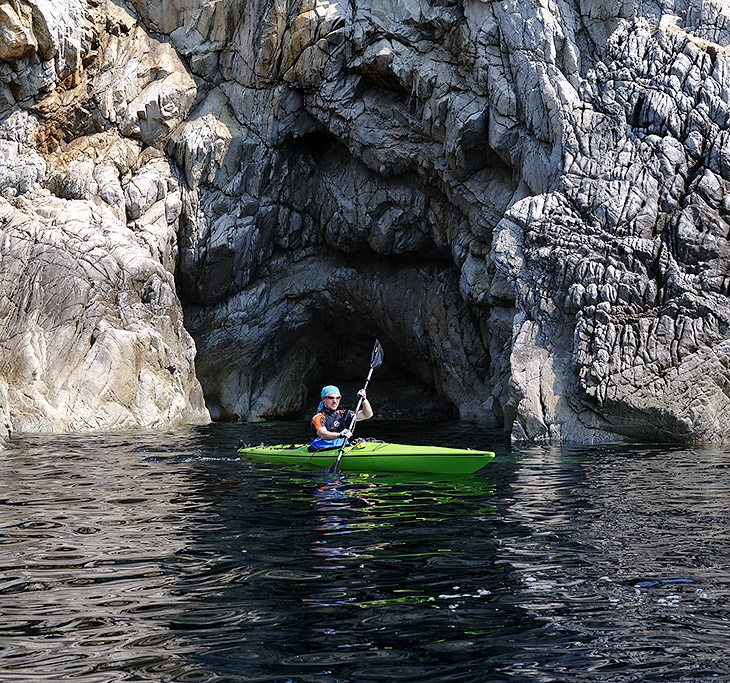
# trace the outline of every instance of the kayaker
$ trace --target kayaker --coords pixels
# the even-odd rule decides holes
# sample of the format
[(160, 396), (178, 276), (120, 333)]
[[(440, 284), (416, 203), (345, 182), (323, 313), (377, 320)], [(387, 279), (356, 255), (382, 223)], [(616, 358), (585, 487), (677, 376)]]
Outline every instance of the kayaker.
[[(349, 428), (355, 414), (352, 410), (340, 408), (341, 393), (335, 385), (326, 385), (321, 392), (321, 400), (317, 412), (311, 420), (311, 440), (310, 449), (317, 450), (335, 448), (339, 448), (353, 435)], [(356, 416), (356, 421), (369, 419), (373, 414), (372, 408), (367, 398), (365, 389), (361, 389), (357, 395), (362, 398), (361, 407)]]

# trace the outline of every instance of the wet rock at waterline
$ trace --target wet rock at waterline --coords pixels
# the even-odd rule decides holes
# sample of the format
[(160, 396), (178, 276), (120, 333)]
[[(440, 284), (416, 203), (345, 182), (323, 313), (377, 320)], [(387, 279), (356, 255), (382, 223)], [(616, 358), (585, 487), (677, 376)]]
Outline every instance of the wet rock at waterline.
[[(730, 359), (728, 257), (728, 113), (730, 25), (720, 2), (614, 5), (598, 2), (547, 7), (523, 2), (357, 3), (321, 2), (152, 1), (14, 0), (0, 12), (0, 186), (4, 248), (18, 253), (19, 224), (39, 243), (64, 245), (46, 255), (49, 267), (82, 274), (83, 286), (50, 296), (25, 250), (0, 286), (7, 307), (24, 292), (1, 337), (30, 352), (31, 359), (3, 350), (0, 396), (6, 422), (25, 428), (78, 429), (205, 419), (198, 381), (214, 417), (246, 420), (300, 416), (315, 405), (318, 386), (334, 379), (355, 386), (366, 372), (372, 340), (378, 336), (388, 355), (379, 373), (381, 407), (421, 414), (450, 414), (504, 428), (516, 439), (598, 441), (620, 439), (725, 440), (730, 432)], [(102, 392), (104, 370), (80, 371), (104, 334), (126, 360), (116, 366), (125, 399)], [(112, 233), (118, 271), (88, 268), (88, 254), (109, 251)], [(84, 401), (54, 398), (68, 380)], [(97, 317), (116, 331), (94, 336)]]

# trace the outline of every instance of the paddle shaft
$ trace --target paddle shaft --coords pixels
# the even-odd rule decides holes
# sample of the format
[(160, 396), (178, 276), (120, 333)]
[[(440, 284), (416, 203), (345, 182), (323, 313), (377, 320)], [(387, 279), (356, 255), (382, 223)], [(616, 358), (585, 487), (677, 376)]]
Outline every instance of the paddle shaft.
[[(361, 407), (364, 398), (360, 396), (349, 427), (351, 434), (354, 430), (357, 419), (357, 415)], [(340, 461), (343, 455), (347, 442), (347, 438), (346, 438), (340, 449), (331, 470), (332, 474), (336, 472)], [(366, 390), (374, 369), (375, 368), (371, 366), (362, 390)]]

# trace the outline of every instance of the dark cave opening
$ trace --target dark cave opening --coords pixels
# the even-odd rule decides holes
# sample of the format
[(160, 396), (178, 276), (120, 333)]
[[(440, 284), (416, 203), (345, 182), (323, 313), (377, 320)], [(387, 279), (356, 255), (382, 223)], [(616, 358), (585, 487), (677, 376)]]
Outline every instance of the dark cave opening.
[(376, 330), (352, 336), (346, 332), (334, 332), (331, 328), (323, 327), (322, 339), (327, 339), (328, 353), (320, 352), (319, 361), (310, 381), (305, 417), (309, 417), (319, 402), (321, 389), (324, 385), (335, 384), (343, 395), (342, 407), (354, 408), (357, 402), (357, 392), (364, 386), (370, 367), (375, 337), (370, 335), (376, 332), (382, 345), (383, 355), (383, 364), (374, 369), (367, 390), (369, 399), (374, 411), (374, 419), (447, 419), (458, 418), (458, 410), (453, 404), (438, 395), (436, 388), (417, 376), (409, 368), (403, 352), (396, 343)]
[(304, 156), (309, 156), (316, 162), (329, 152), (333, 148), (341, 144), (334, 135), (323, 129), (316, 129), (301, 135), (289, 137), (286, 142), (287, 158), (294, 159)]

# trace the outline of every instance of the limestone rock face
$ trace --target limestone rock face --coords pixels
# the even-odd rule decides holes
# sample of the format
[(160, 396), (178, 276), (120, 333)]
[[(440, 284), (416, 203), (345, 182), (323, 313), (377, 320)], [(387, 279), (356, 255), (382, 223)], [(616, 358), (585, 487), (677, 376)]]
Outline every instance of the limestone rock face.
[[(730, 437), (730, 283), (728, 265), (730, 154), (730, 22), (723, 2), (546, 3), (461, 1), (218, 0), (11, 1), (0, 5), (0, 194), (5, 197), (3, 243), (16, 252), (25, 233), (41, 244), (67, 245), (52, 258), (90, 279), (81, 243), (115, 234), (118, 271), (137, 273), (120, 299), (114, 267), (93, 288), (104, 314), (86, 312), (77, 338), (46, 318), (35, 333), (39, 311), (55, 309), (32, 297), (4, 339), (24, 339), (25, 356), (7, 346), (0, 385), (6, 418), (28, 428), (79, 428), (75, 410), (96, 393), (115, 416), (102, 424), (157, 423), (205, 414), (190, 363), (194, 350), (181, 325), (180, 304), (197, 349), (196, 371), (213, 417), (254, 419), (302, 416), (315, 407), (319, 386), (333, 381), (356, 388), (365, 376), (374, 337), (382, 339), (387, 359), (370, 391), (380, 415), (455, 415), (505, 429), (514, 439), (598, 442), (611, 440), (722, 441)], [(39, 349), (69, 344), (66, 365), (101, 375), (109, 347), (125, 348), (127, 367), (146, 367), (118, 398), (110, 399), (98, 377), (57, 401), (62, 384)], [(39, 281), (22, 251), (12, 283)], [(155, 273), (161, 284), (150, 290), (161, 319), (142, 301)], [(118, 333), (94, 332), (102, 318)], [(34, 388), (24, 395), (17, 376)]]
[(193, 373), (194, 346), (182, 323), (182, 312), (176, 298), (173, 277), (107, 208), (90, 201), (58, 199), (29, 203), (23, 212), (0, 199), (0, 224), (3, 230), (2, 255), (2, 331), (0, 337), (3, 376), (14, 429), (24, 431), (119, 429), (143, 425), (151, 427), (200, 421), (204, 410), (202, 393)]
[[(8, 11), (0, 16), (0, 28), (13, 37), (0, 61), (5, 99), (0, 101), (0, 308), (0, 424), (5, 437), (13, 431), (103, 430), (201, 423), (209, 419), (194, 366), (195, 346), (184, 325), (174, 277), (182, 196), (177, 169), (158, 148), (185, 117), (195, 97), (196, 86), (172, 48), (140, 31), (121, 44), (118, 36), (137, 27), (133, 17), (114, 3), (94, 11), (84, 2), (18, 2), (2, 5)], [(149, 63), (130, 54), (134, 49), (148, 56)]]

